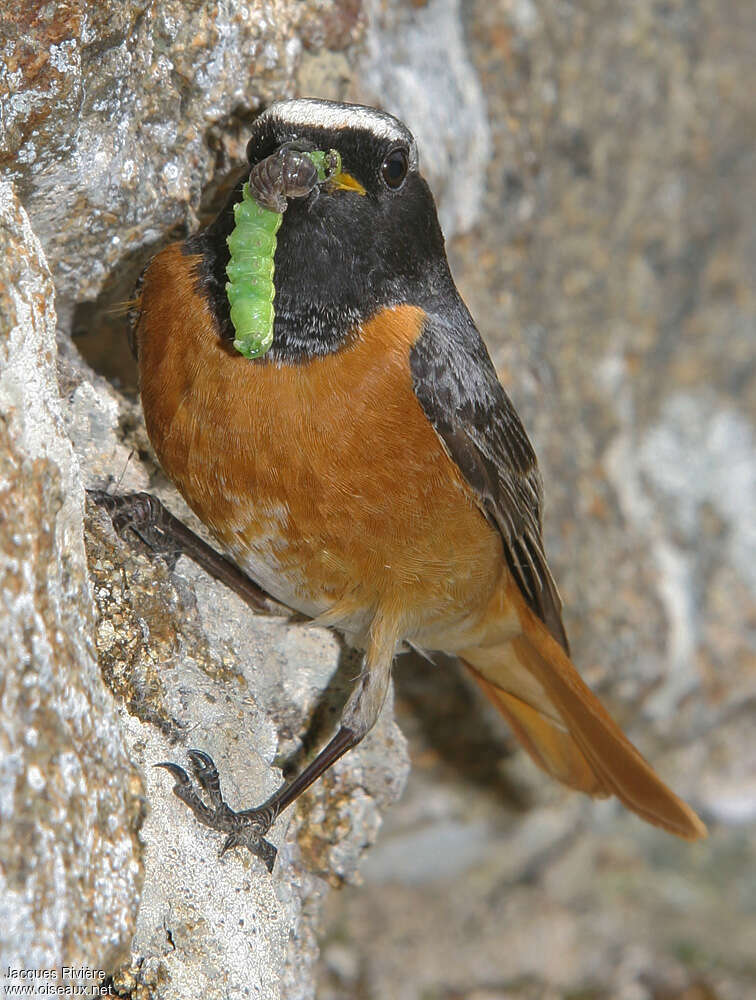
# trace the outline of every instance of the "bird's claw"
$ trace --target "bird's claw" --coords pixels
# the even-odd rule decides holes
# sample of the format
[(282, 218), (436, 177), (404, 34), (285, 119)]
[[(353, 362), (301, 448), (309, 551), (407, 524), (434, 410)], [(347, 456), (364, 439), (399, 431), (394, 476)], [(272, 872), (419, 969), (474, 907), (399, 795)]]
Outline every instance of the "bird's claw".
[(200, 750), (193, 749), (188, 751), (192, 771), (197, 784), (210, 801), (209, 805), (202, 799), (186, 770), (173, 762), (161, 762), (154, 765), (168, 770), (175, 780), (173, 793), (190, 808), (200, 822), (211, 828), (227, 835), (220, 852), (221, 857), (233, 847), (245, 847), (264, 862), (268, 871), (272, 872), (277, 850), (265, 837), (276, 817), (277, 811), (271, 807), (238, 811), (232, 810), (223, 799), (218, 771), (210, 755)]
[(180, 553), (166, 528), (167, 512), (161, 502), (146, 492), (115, 495), (100, 489), (88, 489), (87, 494), (90, 499), (108, 513), (117, 534), (122, 537), (127, 530), (133, 531), (148, 547), (161, 554), (176, 558)]

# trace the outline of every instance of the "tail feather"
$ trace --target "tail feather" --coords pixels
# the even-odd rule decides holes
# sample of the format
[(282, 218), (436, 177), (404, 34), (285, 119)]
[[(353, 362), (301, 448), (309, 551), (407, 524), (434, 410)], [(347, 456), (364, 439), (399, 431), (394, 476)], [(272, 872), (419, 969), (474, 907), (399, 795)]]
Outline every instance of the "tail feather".
[(569, 733), (526, 702), (491, 683), (467, 661), (467, 666), (480, 687), (505, 718), (513, 732), (523, 747), (540, 768), (567, 786), (595, 797), (606, 797), (613, 793), (602, 782), (591, 766), (586, 757)]
[(707, 835), (706, 828), (694, 811), (671, 791), (627, 738), (598, 699), (582, 680), (565, 652), (523, 602), (520, 614), (522, 635), (496, 647), (462, 650), (461, 655), (480, 685), (511, 725), (514, 733), (538, 766), (563, 783), (596, 797), (614, 794), (627, 807), (648, 822), (690, 841)]

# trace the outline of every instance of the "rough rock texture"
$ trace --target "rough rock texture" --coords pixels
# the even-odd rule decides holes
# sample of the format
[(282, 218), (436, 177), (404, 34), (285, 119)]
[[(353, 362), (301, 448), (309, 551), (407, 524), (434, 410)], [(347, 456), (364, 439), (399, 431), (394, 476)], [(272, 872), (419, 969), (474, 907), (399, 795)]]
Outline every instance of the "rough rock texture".
[(94, 642), (95, 614), (84, 551), (82, 482), (79, 465), (64, 429), (55, 371), (55, 318), (51, 277), (41, 248), (9, 184), (0, 181), (0, 969), (47, 969), (61, 964), (109, 970), (128, 956), (143, 876), (139, 830), (143, 813), (142, 784), (125, 751), (113, 699), (100, 678)]
[(447, 238), (471, 228), (480, 213), (487, 165), (491, 151), (491, 130), (480, 83), (465, 43), (460, 0), (434, 0), (411, 4), (387, 4), (377, 0), (368, 0), (369, 25), (358, 71), (348, 96), (358, 102), (383, 107), (406, 122), (418, 141), (422, 170), (436, 196), (441, 224)]
[(611, 803), (592, 805), (543, 781), (454, 672), (405, 661), (397, 671), (397, 715), (410, 740), (413, 767), (407, 793), (391, 815), (365, 868), (366, 887), (331, 900), (318, 1000), (576, 1000), (736, 1000), (756, 994), (754, 898), (756, 894), (755, 598), (756, 408), (753, 357), (756, 328), (756, 115), (756, 11), (753, 4), (647, 0), (623, 4), (475, 0), (463, 7), (464, 31), (485, 96), (493, 143), (481, 224), (449, 246), (455, 275), (537, 448), (546, 484), (546, 534), (576, 661), (659, 770), (701, 810), (712, 831), (708, 842), (690, 848), (650, 829)]

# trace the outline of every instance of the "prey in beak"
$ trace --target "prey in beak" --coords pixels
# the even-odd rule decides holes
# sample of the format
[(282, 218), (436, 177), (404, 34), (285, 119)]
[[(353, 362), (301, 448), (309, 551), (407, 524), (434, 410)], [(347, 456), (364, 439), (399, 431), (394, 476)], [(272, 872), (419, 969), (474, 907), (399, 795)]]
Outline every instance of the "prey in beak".
[(340, 190), (351, 191), (361, 195), (367, 194), (364, 186), (351, 175), (342, 169), (342, 161), (340, 153), (336, 149), (331, 149), (326, 152), (317, 150), (307, 153), (318, 171), (318, 178), (320, 182), (327, 182), (331, 191)]

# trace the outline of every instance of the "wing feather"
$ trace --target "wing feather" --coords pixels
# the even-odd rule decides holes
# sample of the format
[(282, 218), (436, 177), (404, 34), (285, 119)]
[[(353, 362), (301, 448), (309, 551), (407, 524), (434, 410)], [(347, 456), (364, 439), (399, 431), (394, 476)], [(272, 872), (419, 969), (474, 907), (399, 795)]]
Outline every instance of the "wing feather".
[(485, 515), (501, 534), (507, 564), (529, 606), (543, 621), (553, 636), (568, 653), (568, 643), (561, 616), (561, 599), (546, 560), (542, 538), (542, 485), (533, 448), (514, 408), (499, 381), (487, 350), (469, 314), (460, 303), (460, 309), (450, 311), (451, 321), (429, 314), (419, 337), (412, 349), (410, 359), (414, 390), (425, 413), (473, 492)]

